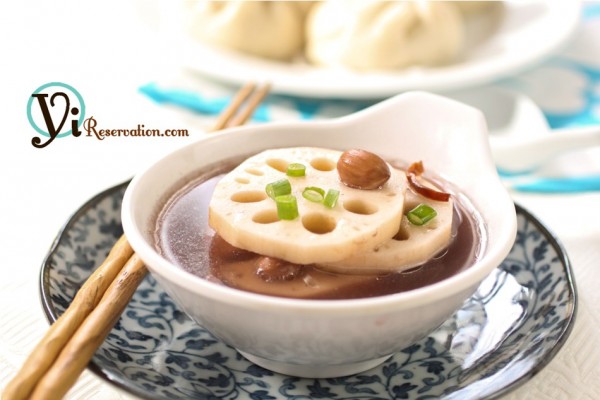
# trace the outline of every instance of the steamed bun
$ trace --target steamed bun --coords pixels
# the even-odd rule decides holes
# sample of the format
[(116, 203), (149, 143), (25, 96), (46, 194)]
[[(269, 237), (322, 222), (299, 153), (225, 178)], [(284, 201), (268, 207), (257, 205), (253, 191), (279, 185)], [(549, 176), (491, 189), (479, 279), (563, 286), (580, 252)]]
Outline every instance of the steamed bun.
[(232, 49), (261, 57), (282, 60), (289, 60), (302, 51), (304, 40), (304, 33), (305, 19), (310, 2), (260, 1), (204, 1), (200, 0), (188, 10), (188, 32), (194, 39), (218, 46)]
[(359, 70), (386, 69), (396, 69), (413, 65), (437, 65), (455, 60), (460, 54), (464, 46), (465, 39), (464, 26), (461, 13), (453, 3), (418, 1), (389, 1), (329, 0), (314, 6), (309, 15), (307, 23), (307, 40), (305, 53), (308, 60), (315, 64), (329, 66), (341, 65)]
[(459, 10), (465, 14), (472, 14), (481, 13), (487, 11), (491, 8), (497, 5), (495, 1), (458, 1), (454, 3), (459, 9)]

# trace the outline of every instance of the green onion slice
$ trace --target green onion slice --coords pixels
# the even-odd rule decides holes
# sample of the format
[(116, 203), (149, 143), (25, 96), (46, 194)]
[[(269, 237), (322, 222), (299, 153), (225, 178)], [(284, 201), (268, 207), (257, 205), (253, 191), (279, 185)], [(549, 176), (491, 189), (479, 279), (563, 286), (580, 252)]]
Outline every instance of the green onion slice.
[(266, 185), (266, 192), (268, 196), (274, 199), (278, 196), (287, 195), (291, 194), (291, 186), (290, 182), (286, 179), (282, 179), (277, 181), (272, 182)]
[(322, 188), (314, 186), (309, 186), (304, 189), (305, 191), (310, 190), (318, 192), (320, 195), (324, 197), (325, 196), (325, 192)]
[(409, 221), (414, 225), (421, 226), (425, 224), (437, 216), (436, 210), (426, 204), (422, 203), (417, 206), (408, 212), (406, 215)]
[(333, 189), (329, 189), (326, 194), (324, 200), (324, 205), (329, 208), (334, 208), (337, 203), (339, 196), (340, 192), (337, 190)]
[(306, 199), (312, 202), (321, 203), (324, 201), (325, 191), (322, 189), (318, 187), (307, 187), (302, 191), (302, 196)]
[(293, 177), (300, 177), (305, 176), (306, 166), (300, 163), (292, 163), (288, 165), (287, 170), (287, 175)]
[(277, 210), (278, 218), (282, 220), (292, 220), (298, 217), (299, 215), (296, 197), (292, 195), (288, 194), (275, 197), (275, 199)]

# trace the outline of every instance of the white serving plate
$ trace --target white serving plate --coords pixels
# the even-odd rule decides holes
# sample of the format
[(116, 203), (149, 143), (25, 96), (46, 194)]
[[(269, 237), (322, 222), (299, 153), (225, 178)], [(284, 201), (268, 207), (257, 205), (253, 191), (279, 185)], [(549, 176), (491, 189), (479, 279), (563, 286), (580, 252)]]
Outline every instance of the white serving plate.
[(317, 67), (300, 60), (290, 63), (272, 61), (221, 49), (212, 48), (193, 41), (168, 26), (173, 26), (173, 14), (168, 18), (163, 18), (164, 33), (172, 54), (176, 54), (180, 62), (191, 70), (216, 80), (237, 85), (253, 80), (271, 82), (275, 93), (318, 98), (383, 98), (409, 90), (445, 91), (469, 87), (489, 82), (513, 74), (530, 66), (557, 50), (573, 33), (578, 23), (581, 9), (579, 1), (504, 1), (502, 12), (490, 14), (468, 26), (469, 41), (465, 58), (450, 65), (438, 67), (417, 67), (391, 72), (369, 72), (361, 73), (345, 69)]

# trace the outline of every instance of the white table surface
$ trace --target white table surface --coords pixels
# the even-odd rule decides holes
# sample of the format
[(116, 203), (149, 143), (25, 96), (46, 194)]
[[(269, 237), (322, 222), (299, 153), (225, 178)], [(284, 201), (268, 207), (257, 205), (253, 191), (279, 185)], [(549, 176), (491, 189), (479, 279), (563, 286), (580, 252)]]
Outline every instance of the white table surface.
[[(38, 279), (41, 263), (58, 230), (75, 209), (96, 193), (133, 176), (136, 171), (162, 154), (199, 136), (207, 121), (192, 114), (154, 105), (135, 91), (141, 84), (180, 72), (170, 63), (168, 53), (159, 56), (145, 29), (134, 17), (136, 3), (100, 2), (84, 4), (61, 2), (8, 2), (0, 13), (0, 64), (2, 84), (0, 95), (0, 176), (2, 187), (0, 201), (0, 390), (5, 386), (48, 327), (39, 299)], [(513, 194), (516, 201), (534, 213), (562, 242), (572, 262), (579, 296), (578, 313), (574, 328), (566, 344), (548, 366), (528, 382), (505, 397), (509, 399), (600, 399), (600, 280), (600, 192), (574, 195), (555, 195)], [(187, 128), (196, 132), (190, 138), (119, 138), (112, 140), (59, 140), (45, 149), (36, 149), (30, 144), (34, 133), (26, 118), (26, 103), (33, 90), (44, 83), (52, 81), (68, 82), (85, 95), (88, 113), (108, 127), (134, 126), (139, 123), (158, 128)], [(67, 399), (128, 399), (132, 397), (86, 371), (68, 395)]]

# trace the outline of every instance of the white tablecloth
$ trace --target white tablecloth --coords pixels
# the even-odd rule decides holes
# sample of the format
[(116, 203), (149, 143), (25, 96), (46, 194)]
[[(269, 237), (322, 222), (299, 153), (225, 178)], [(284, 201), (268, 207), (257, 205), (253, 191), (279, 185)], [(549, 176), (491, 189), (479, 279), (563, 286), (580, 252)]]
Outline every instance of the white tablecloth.
[[(187, 128), (198, 131), (207, 124), (207, 118), (187, 112), (156, 105), (136, 91), (144, 83), (177, 75), (181, 72), (171, 64), (169, 53), (158, 53), (145, 30), (134, 18), (134, 3), (102, 2), (87, 4), (60, 1), (30, 3), (8, 2), (0, 14), (0, 57), (2, 88), (0, 95), (0, 174), (2, 186), (0, 197), (0, 388), (5, 386), (48, 327), (39, 302), (39, 267), (54, 237), (73, 211), (94, 194), (129, 178), (140, 168), (170, 150), (185, 144), (202, 134), (197, 133), (188, 138), (151, 138), (131, 140), (60, 140), (45, 149), (36, 149), (30, 144), (34, 133), (26, 117), (26, 104), (33, 90), (46, 82), (58, 81), (67, 82), (85, 94), (87, 112), (108, 127), (134, 126), (139, 123), (158, 128)], [(513, 193), (515, 200), (538, 216), (564, 245), (573, 265), (579, 298), (579, 308), (574, 328), (566, 344), (549, 365), (524, 385), (507, 395), (506, 399), (600, 399), (600, 279), (600, 191), (591, 193), (550, 195)], [(125, 399), (131, 397), (86, 371), (68, 395), (68, 399)], [(582, 27), (586, 36), (578, 42), (589, 40), (589, 27)], [(600, 86), (597, 82), (591, 92), (600, 93)]]

